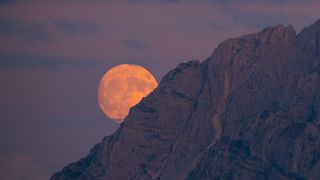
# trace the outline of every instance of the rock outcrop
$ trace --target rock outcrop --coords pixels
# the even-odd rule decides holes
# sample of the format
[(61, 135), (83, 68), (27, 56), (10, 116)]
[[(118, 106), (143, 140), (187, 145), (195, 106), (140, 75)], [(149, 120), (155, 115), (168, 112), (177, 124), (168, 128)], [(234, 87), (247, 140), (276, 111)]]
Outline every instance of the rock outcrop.
[(220, 44), (209, 58), (201, 63), (197, 61), (192, 61), (180, 64), (177, 68), (169, 72), (162, 80), (157, 89), (130, 110), (129, 114), (118, 130), (111, 136), (104, 138), (102, 142), (96, 145), (86, 157), (65, 167), (62, 171), (53, 175), (52, 179), (162, 179), (317, 179), (320, 175), (320, 20), (297, 35), (292, 26), (285, 27), (281, 25), (267, 28), (261, 32), (227, 40)]

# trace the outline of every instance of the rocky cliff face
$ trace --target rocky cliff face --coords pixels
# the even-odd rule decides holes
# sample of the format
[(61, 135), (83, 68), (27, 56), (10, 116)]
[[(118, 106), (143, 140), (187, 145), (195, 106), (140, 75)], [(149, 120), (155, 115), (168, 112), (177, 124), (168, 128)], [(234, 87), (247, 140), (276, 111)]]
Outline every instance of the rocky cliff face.
[(52, 179), (212, 179), (315, 179), (320, 176), (320, 20), (297, 35), (292, 26), (285, 27), (281, 25), (267, 28), (261, 32), (227, 40), (219, 45), (205, 62), (193, 61), (181, 64), (163, 78), (158, 88), (136, 106), (132, 108), (128, 116), (117, 131), (111, 136), (107, 137), (93, 148), (87, 157), (67, 166), (60, 172), (53, 175)]

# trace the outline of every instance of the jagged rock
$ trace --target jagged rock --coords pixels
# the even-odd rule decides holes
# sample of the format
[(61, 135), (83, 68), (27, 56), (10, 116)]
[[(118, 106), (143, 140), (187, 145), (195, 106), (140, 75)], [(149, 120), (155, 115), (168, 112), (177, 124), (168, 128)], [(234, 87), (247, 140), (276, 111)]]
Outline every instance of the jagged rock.
[(88, 156), (67, 166), (60, 172), (53, 175), (51, 179), (207, 179), (317, 179), (320, 175), (320, 24), (320, 20), (297, 35), (292, 25), (285, 27), (281, 25), (267, 28), (261, 32), (227, 40), (220, 44), (209, 58), (203, 62), (193, 61), (183, 63), (166, 75), (162, 80), (157, 89), (130, 110), (129, 114), (118, 130), (112, 135), (106, 138), (92, 149)]

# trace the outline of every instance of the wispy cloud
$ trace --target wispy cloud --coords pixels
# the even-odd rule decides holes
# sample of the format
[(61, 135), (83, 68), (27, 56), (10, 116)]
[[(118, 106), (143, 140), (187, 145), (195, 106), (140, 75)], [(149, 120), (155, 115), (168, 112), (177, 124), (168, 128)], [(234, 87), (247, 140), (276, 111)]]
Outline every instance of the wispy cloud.
[(67, 58), (58, 57), (40, 56), (30, 54), (26, 53), (18, 53), (14, 54), (6, 53), (0, 53), (0, 69), (22, 69), (39, 68), (43, 68), (47, 69), (54, 70), (66, 67), (95, 67), (100, 66), (98, 62), (94, 60), (85, 59)]
[(232, 15), (235, 20), (247, 26), (257, 28), (263, 28), (267, 26), (278, 24), (293, 24), (298, 31), (303, 27), (308, 25), (312, 22), (318, 19), (320, 15), (320, 11), (318, 11), (318, 7), (320, 6), (320, 2), (316, 0), (311, 0), (303, 1), (293, 0), (271, 1), (250, 1), (249, 0), (242, 2), (233, 2), (228, 4), (226, 11)]
[(0, 6), (4, 5), (8, 5), (8, 4), (18, 1), (16, 0), (0, 0)]
[(49, 30), (46, 24), (38, 21), (31, 21), (20, 18), (14, 17), (6, 17), (0, 16), (0, 37), (3, 36), (12, 36), (19, 37), (23, 39), (32, 41), (35, 40), (44, 40), (46, 41), (51, 39), (49, 32)]
[(128, 2), (133, 2), (148, 3), (154, 3), (158, 2), (169, 3), (173, 3), (182, 2), (182, 0), (152, 0), (154, 1), (146, 0), (128, 0)]
[(130, 38), (128, 38), (123, 41), (124, 45), (125, 45), (130, 48), (138, 50), (144, 50), (148, 48), (147, 45), (146, 45), (142, 42), (138, 40)]
[(56, 20), (52, 20), (53, 25), (57, 28), (65, 32), (66, 33), (70, 34), (81, 33), (97, 33), (99, 30), (97, 25), (93, 23), (87, 22), (74, 21), (70, 21), (62, 19), (54, 19)]
[(89, 22), (76, 21), (72, 21), (61, 19), (57, 19), (49, 21), (43, 21), (24, 19), (23, 17), (7, 16), (0, 16), (0, 37), (17, 37), (22, 40), (34, 42), (35, 41), (50, 41), (54, 39), (52, 33), (58, 30), (62, 31), (68, 35), (72, 34), (87, 33), (95, 33), (99, 32), (99, 28), (96, 24)]

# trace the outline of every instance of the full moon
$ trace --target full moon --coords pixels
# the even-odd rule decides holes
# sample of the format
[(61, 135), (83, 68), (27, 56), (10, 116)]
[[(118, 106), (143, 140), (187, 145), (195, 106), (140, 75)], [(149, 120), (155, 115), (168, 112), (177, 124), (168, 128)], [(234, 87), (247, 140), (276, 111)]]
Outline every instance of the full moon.
[(98, 90), (98, 99), (99, 105), (102, 111), (111, 119), (119, 123), (121, 123), (128, 114), (130, 108), (138, 103), (142, 98), (146, 96), (156, 88), (158, 84), (156, 79), (154, 77), (148, 70), (143, 67), (137, 65), (129, 64), (122, 64), (112, 68), (105, 73), (102, 78), (99, 85)]

